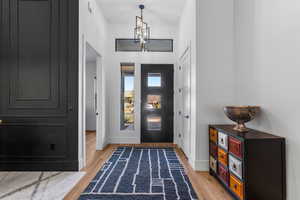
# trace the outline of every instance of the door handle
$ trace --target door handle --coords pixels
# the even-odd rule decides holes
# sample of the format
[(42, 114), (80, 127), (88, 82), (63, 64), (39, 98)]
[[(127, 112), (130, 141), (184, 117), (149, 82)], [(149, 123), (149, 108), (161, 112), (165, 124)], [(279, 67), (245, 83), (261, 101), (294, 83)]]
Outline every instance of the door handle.
[(189, 115), (185, 115), (184, 118), (189, 119)]
[(3, 120), (0, 120), (0, 125), (3, 124)]

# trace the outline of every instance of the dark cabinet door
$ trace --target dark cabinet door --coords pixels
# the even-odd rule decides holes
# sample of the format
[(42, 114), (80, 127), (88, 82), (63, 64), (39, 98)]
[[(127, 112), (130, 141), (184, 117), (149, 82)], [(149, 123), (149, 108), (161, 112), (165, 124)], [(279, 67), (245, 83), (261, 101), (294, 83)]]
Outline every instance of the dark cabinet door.
[(78, 86), (78, 2), (74, 0), (1, 0), (0, 54), (0, 157), (0, 170), (76, 170), (78, 166), (78, 131), (77, 112)]
[(142, 99), (141, 108), (141, 134), (142, 142), (173, 142), (173, 108), (174, 104), (173, 95), (173, 86), (174, 72), (173, 65), (161, 65), (148, 64), (146, 65), (142, 65), (142, 69), (141, 78), (142, 82), (141, 87), (141, 95)]

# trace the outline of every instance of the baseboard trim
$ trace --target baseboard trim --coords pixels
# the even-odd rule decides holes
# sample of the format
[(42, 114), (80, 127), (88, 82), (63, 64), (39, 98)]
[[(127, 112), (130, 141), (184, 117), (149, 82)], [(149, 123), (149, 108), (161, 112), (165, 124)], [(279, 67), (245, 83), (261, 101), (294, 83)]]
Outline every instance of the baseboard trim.
[(132, 137), (125, 137), (121, 138), (110, 138), (109, 141), (110, 144), (140, 144), (140, 140), (138, 138)]
[(102, 148), (102, 149), (99, 150), (104, 150), (109, 144), (109, 143), (107, 140), (103, 141)]
[(197, 171), (207, 171), (205, 172), (209, 171), (209, 161), (207, 160), (190, 160), (189, 162), (194, 170)]
[(0, 171), (78, 171), (79, 169), (79, 163), (76, 159), (76, 161), (0, 161)]

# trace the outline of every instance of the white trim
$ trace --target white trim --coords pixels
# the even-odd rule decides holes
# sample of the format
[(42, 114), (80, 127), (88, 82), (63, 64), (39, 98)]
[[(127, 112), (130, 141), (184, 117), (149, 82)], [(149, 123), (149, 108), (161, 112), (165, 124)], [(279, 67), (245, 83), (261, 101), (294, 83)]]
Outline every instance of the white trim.
[(79, 138), (78, 145), (79, 145), (78, 152), (79, 170), (86, 166), (86, 133), (85, 135), (86, 129), (86, 99), (85, 101), (86, 93), (86, 51), (87, 45), (94, 49), (97, 54), (97, 68), (96, 66), (97, 74), (97, 85), (102, 87), (97, 87), (98, 99), (97, 103), (98, 109), (101, 113), (97, 116), (96, 115), (97, 120), (96, 121), (97, 125), (96, 136), (96, 150), (102, 150), (104, 146), (105, 140), (104, 136), (105, 134), (105, 77), (104, 72), (103, 61), (102, 57), (93, 47), (86, 39), (84, 33), (82, 36), (81, 46), (82, 50), (81, 55), (81, 61), (79, 67), (79, 73), (78, 75), (79, 79), (79, 84), (78, 107), (78, 140)]
[(97, 128), (96, 135), (97, 133), (96, 142), (96, 150), (103, 150), (105, 141), (106, 129), (105, 125), (106, 127), (105, 116), (106, 116), (105, 103), (106, 103), (105, 98), (106, 91), (105, 90), (106, 87), (105, 82), (105, 72), (103, 64), (103, 59), (101, 55), (95, 50), (98, 54), (97, 61), (96, 74), (97, 72), (97, 96), (98, 94), (97, 101), (97, 111), (95, 112), (98, 112), (97, 119)]
[(85, 150), (86, 152), (84, 140), (85, 142), (85, 134), (83, 134), (85, 129), (85, 119), (83, 119), (83, 118), (85, 111), (84, 112), (85, 104), (85, 100), (83, 92), (83, 88), (85, 87), (84, 83), (85, 77), (84, 71), (85, 65), (85, 56), (86, 58), (85, 52), (86, 54), (85, 47), (86, 49), (85, 42), (85, 37), (86, 36), (82, 35), (81, 48), (82, 52), (81, 53), (81, 61), (79, 65), (78, 76), (79, 79), (78, 84), (78, 90), (79, 88), (78, 95), (78, 123), (78, 156), (79, 166), (79, 170), (83, 168), (86, 165), (85, 160)]
[[(183, 62), (187, 59), (189, 60), (189, 74), (190, 80), (188, 80), (190, 85), (190, 97), (189, 102), (190, 106), (189, 119), (189, 128), (188, 149), (186, 153), (185, 140), (186, 135), (184, 128), (184, 118), (183, 116), (187, 113), (184, 113), (184, 101), (182, 97), (183, 90), (181, 94), (177, 93), (175, 93), (179, 95), (176, 97), (176, 111), (174, 108), (174, 110), (176, 114), (175, 122), (177, 127), (176, 132), (174, 131), (178, 144), (188, 159), (190, 159), (191, 151), (192, 151), (191, 147), (192, 141), (191, 143), (192, 135), (192, 127), (191, 120), (192, 122), (191, 105), (191, 100), (192, 102), (191, 95), (191, 85), (192, 87), (191, 81), (192, 73), (191, 75), (192, 63), (192, 53), (191, 49), (192, 49), (191, 41), (189, 41), (184, 51), (179, 58), (178, 63), (181, 68), (180, 72), (178, 69), (179, 83), (177, 86), (176, 90), (180, 89), (182, 90), (184, 87), (184, 79), (183, 77), (187, 74), (184, 74)], [(178, 114), (179, 111), (181, 111), (181, 115)], [(179, 134), (181, 134), (181, 137), (179, 137)]]
[(109, 140), (110, 143), (113, 144), (140, 144), (140, 138), (134, 137), (111, 137)]

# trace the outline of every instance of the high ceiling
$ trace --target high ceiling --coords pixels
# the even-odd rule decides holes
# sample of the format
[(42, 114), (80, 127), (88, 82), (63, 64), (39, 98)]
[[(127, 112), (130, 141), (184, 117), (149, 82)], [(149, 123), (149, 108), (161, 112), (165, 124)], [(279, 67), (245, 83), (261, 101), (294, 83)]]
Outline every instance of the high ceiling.
[(145, 4), (144, 17), (146, 22), (153, 23), (158, 22), (163, 23), (167, 23), (171, 25), (176, 25), (181, 15), (183, 8), (185, 4), (186, 0), (96, 0), (98, 3), (106, 18), (110, 23), (123, 24), (133, 23), (136, 15), (140, 15), (140, 11), (138, 8), (138, 4)]

